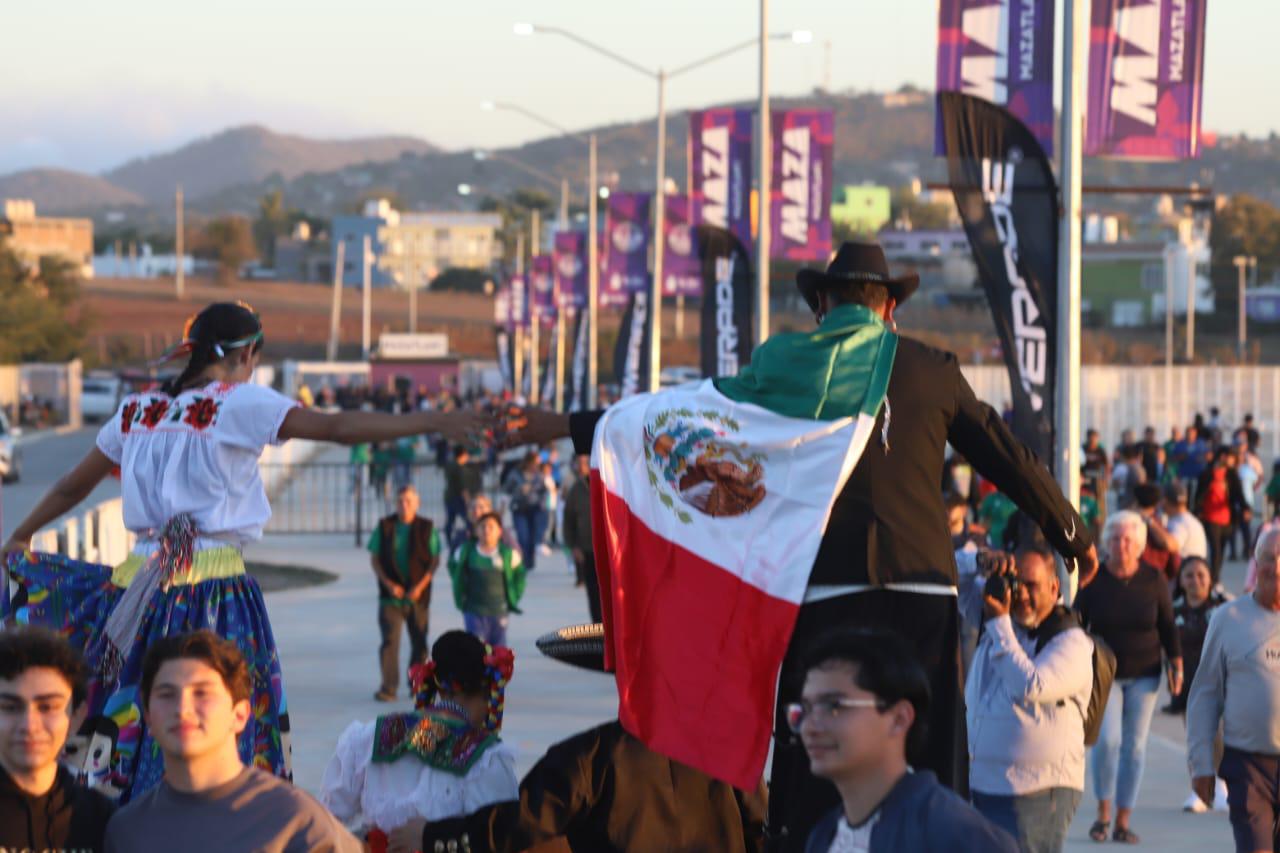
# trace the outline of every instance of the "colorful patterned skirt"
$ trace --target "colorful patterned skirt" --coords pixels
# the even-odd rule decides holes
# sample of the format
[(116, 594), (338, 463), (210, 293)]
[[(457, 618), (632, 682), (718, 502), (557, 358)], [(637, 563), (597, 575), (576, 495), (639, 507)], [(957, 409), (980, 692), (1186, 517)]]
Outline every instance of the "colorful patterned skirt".
[(87, 718), (77, 735), (69, 738), (64, 761), (87, 784), (124, 803), (155, 785), (163, 776), (163, 758), (144, 721), (139, 693), (143, 657), (151, 642), (166, 636), (204, 629), (237, 643), (246, 659), (251, 677), (251, 716), (238, 742), (244, 762), (289, 780), (291, 775), (288, 713), (279, 660), (258, 582), (246, 573), (239, 549), (225, 546), (196, 550), (189, 566), (173, 574), (167, 589), (159, 586), (146, 602), (132, 646), (119, 650), (118, 675), (108, 676), (115, 666), (105, 666), (107, 620), (148, 559), (136, 552), (118, 567), (90, 564), (59, 555), (36, 553), (10, 555), (7, 569), (18, 590), (11, 597), (8, 584), (0, 584), (0, 621), (44, 626), (60, 633), (85, 654), (90, 670)]

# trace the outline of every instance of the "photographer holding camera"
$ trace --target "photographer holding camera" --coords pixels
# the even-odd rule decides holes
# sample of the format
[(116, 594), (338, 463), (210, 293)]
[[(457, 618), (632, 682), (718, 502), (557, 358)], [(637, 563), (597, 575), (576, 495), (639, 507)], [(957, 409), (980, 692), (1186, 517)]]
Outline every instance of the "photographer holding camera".
[(1030, 545), (1018, 551), (1012, 567), (1002, 567), (988, 578), (983, 596), (985, 621), (966, 687), (972, 801), (983, 815), (1015, 836), (1023, 853), (1062, 851), (1069, 825), (1083, 795), (1085, 768), (1084, 722), (1093, 680), (1093, 644), (1072, 612), (1059, 605), (1059, 580), (1052, 552), (1043, 545)]

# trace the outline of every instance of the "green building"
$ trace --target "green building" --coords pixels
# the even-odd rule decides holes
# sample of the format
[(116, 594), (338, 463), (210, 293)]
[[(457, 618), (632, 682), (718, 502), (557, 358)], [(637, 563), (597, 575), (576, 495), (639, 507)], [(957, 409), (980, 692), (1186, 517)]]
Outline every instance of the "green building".
[(888, 187), (872, 185), (847, 185), (843, 188), (843, 200), (839, 202), (832, 201), (831, 215), (834, 222), (847, 225), (855, 232), (870, 234), (875, 234), (891, 220), (891, 193)]

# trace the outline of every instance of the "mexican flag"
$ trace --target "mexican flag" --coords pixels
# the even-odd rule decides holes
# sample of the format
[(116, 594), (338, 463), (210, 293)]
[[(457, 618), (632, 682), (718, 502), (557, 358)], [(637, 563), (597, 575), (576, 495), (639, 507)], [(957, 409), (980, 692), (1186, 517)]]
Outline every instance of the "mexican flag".
[[(591, 463), (593, 531), (606, 635), (606, 666), (616, 673), (622, 726), (652, 749), (742, 789), (754, 789), (763, 773), (772, 730), (776, 681), (832, 505), (868, 443), (886, 391), (896, 345), (895, 335), (874, 323), (840, 346), (841, 365), (856, 359), (859, 369), (843, 371), (839, 389), (849, 415), (820, 421), (832, 383), (830, 371), (813, 380), (763, 381), (748, 368), (735, 378), (709, 380), (624, 399), (607, 410), (596, 426)], [(762, 350), (785, 359), (785, 342), (770, 340)]]

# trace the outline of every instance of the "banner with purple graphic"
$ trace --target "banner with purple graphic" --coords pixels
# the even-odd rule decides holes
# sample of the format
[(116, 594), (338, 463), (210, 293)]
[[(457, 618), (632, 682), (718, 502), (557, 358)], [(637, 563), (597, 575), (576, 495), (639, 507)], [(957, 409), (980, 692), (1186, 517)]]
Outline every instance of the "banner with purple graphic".
[(1174, 160), (1199, 156), (1203, 79), (1206, 0), (1094, 0), (1092, 11), (1085, 155)]
[(555, 235), (553, 247), (553, 258), (556, 286), (559, 296), (559, 306), (564, 309), (577, 310), (586, 308), (588, 300), (588, 248), (586, 231), (560, 231)]
[(831, 254), (832, 234), (831, 216), (834, 125), (833, 112), (828, 109), (795, 109), (772, 114), (773, 154), (770, 218), (772, 233), (772, 257), (791, 260), (825, 262)]
[(609, 195), (606, 220), (607, 258), (599, 298), (603, 305), (627, 305), (631, 294), (645, 291), (649, 285), (648, 253), (651, 236), (650, 209), (651, 193), (616, 192)]
[(539, 319), (545, 325), (555, 320), (556, 312), (556, 283), (552, 255), (539, 255), (530, 259), (530, 303), (533, 316)]
[[(1044, 150), (1052, 155), (1053, 118), (1054, 0), (940, 0), (939, 9), (936, 92), (960, 92), (1004, 107), (1031, 130)], [(937, 110), (935, 125), (935, 154), (946, 155), (941, 109)]]
[(689, 196), (670, 194), (665, 196), (666, 201), (664, 227), (666, 237), (663, 276), (663, 292), (665, 296), (686, 296), (695, 297), (701, 295), (701, 283), (702, 265), (697, 250), (695, 233), (690, 220), (691, 202)]
[(509, 289), (509, 305), (507, 317), (507, 329), (513, 331), (517, 328), (528, 329), (529, 317), (526, 281), (523, 275), (513, 275), (510, 280)]
[(747, 246), (752, 246), (750, 200), (752, 175), (753, 113), (749, 109), (717, 108), (690, 112), (689, 117), (690, 196), (691, 202), (689, 225), (706, 224), (728, 229)]

